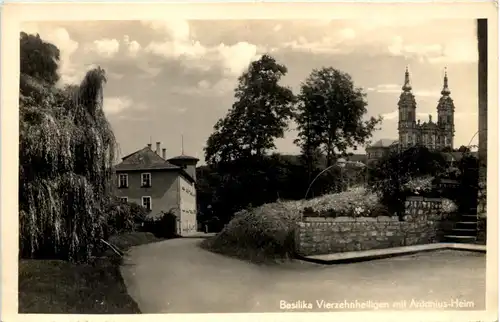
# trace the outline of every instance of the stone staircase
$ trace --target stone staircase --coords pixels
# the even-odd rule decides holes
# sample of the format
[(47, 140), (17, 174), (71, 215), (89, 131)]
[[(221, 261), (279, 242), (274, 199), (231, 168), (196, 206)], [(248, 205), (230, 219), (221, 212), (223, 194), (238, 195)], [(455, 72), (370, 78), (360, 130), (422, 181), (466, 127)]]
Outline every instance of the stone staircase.
[(477, 239), (478, 228), (477, 211), (476, 209), (472, 209), (468, 214), (462, 214), (459, 218), (450, 232), (444, 236), (444, 241), (447, 242), (459, 243), (474, 244)]

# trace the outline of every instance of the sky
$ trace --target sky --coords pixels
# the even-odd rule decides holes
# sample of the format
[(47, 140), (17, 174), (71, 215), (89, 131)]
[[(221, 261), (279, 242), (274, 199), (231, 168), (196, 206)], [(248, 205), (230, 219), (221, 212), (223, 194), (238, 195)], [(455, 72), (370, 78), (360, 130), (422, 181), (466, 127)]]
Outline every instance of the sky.
[[(121, 157), (134, 152), (151, 143), (161, 142), (161, 147), (167, 149), (167, 157), (185, 154), (197, 157), (204, 163), (203, 148), (218, 119), (225, 116), (234, 101), (233, 91), (238, 77), (251, 63), (266, 52), (288, 68), (288, 73), (282, 80), (282, 84), (291, 87), (295, 93), (299, 92), (300, 85), (315, 68), (332, 67), (351, 74), (356, 87), (362, 87), (367, 94), (367, 117), (381, 115), (384, 119), (379, 130), (373, 133), (372, 143), (381, 138), (397, 139), (397, 104), (404, 78), (405, 67), (409, 68), (413, 90), (417, 103), (417, 117), (426, 122), (430, 113), (436, 121), (436, 108), (443, 82), (444, 69), (447, 69), (450, 91), (455, 103), (455, 147), (468, 144), (478, 129), (477, 102), (477, 48), (475, 20), (376, 19), (372, 18), (362, 20), (200, 20), (130, 21), (59, 21), (22, 23), (21, 30), (30, 33), (39, 33), (43, 39), (56, 45), (62, 51), (59, 71), (61, 75), (60, 85), (80, 82), (88, 69), (98, 65), (106, 70), (108, 80), (104, 89), (104, 110), (118, 140)], [(295, 124), (291, 125), (284, 138), (276, 140), (277, 152), (295, 154), (300, 150), (292, 143), (296, 137)], [(359, 147), (358, 152), (364, 152), (364, 147)], [(477, 137), (471, 143), (477, 144)]]

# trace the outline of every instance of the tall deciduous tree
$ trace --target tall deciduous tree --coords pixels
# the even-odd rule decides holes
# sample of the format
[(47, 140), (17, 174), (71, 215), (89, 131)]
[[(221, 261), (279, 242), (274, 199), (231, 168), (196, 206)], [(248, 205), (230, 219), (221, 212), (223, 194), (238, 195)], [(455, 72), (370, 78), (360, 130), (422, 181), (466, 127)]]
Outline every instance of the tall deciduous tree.
[(213, 134), (209, 137), (205, 151), (205, 158), (207, 163), (211, 164), (223, 161), (227, 161), (254, 156), (262, 157), (269, 150), (275, 148), (274, 139), (283, 137), (288, 125), (288, 121), (292, 117), (295, 98), (291, 89), (279, 84), (280, 79), (287, 73), (287, 67), (278, 63), (272, 56), (264, 55), (258, 60), (251, 63), (248, 69), (238, 80), (238, 84), (235, 90), (235, 102), (227, 115), (216, 123)]
[(346, 73), (330, 67), (312, 71), (309, 77), (302, 83), (299, 98), (298, 111), (295, 118), (298, 125), (298, 138), (295, 143), (301, 147), (303, 155), (307, 162), (311, 162), (316, 150), (320, 149), (326, 154), (327, 165), (331, 165), (337, 154), (345, 154), (348, 148), (354, 148), (358, 145), (363, 144), (370, 138), (377, 125), (381, 122), (381, 118), (370, 117), (367, 121), (363, 118), (367, 112), (365, 96), (361, 89), (355, 87), (351, 77)]
[(44, 81), (51, 85), (55, 84), (59, 80), (59, 76), (57, 72), (59, 59), (60, 59), (60, 50), (55, 46), (42, 40), (38, 34), (34, 35), (21, 32), (20, 35), (20, 73), (33, 77), (40, 81)]
[(54, 46), (43, 41), (39, 37), (25, 34), (21, 37), (21, 63), (19, 113), (19, 237), (20, 253), (22, 257), (69, 259), (73, 261), (88, 261), (101, 248), (101, 241), (112, 231), (108, 229), (108, 221), (111, 217), (110, 225), (120, 226), (120, 222), (114, 221), (120, 212), (108, 208), (111, 191), (112, 167), (116, 150), (116, 139), (102, 109), (102, 95), (105, 73), (100, 67), (87, 72), (79, 87), (61, 89), (53, 85), (57, 82), (57, 61), (59, 50)]

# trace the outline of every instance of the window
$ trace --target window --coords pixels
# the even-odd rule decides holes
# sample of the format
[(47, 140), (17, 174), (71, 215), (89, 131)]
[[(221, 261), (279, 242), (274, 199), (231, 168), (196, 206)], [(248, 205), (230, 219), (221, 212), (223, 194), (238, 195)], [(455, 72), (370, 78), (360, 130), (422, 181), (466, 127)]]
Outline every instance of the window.
[(142, 197), (142, 206), (145, 208), (149, 211), (153, 210), (152, 209), (152, 202), (151, 197), (147, 196), (143, 196), (145, 197)]
[(118, 187), (121, 188), (127, 188), (128, 186), (128, 174), (119, 174), (119, 178)]
[(128, 201), (128, 197), (120, 197), (120, 201), (124, 203), (127, 203)]
[(142, 173), (141, 176), (141, 187), (151, 187), (151, 174), (149, 173)]

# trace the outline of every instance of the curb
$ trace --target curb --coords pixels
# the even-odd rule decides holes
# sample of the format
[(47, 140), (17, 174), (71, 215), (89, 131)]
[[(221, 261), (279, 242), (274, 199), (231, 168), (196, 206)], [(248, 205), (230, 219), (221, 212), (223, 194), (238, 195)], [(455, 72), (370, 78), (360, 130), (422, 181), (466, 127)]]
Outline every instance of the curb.
[(432, 244), (409, 246), (372, 250), (330, 254), (309, 256), (305, 256), (298, 254), (295, 255), (296, 259), (314, 263), (330, 265), (335, 264), (346, 264), (394, 257), (410, 255), (423, 252), (427, 252), (448, 249), (473, 252), (486, 253), (486, 246), (481, 245), (448, 243), (435, 243), (437, 244)]

